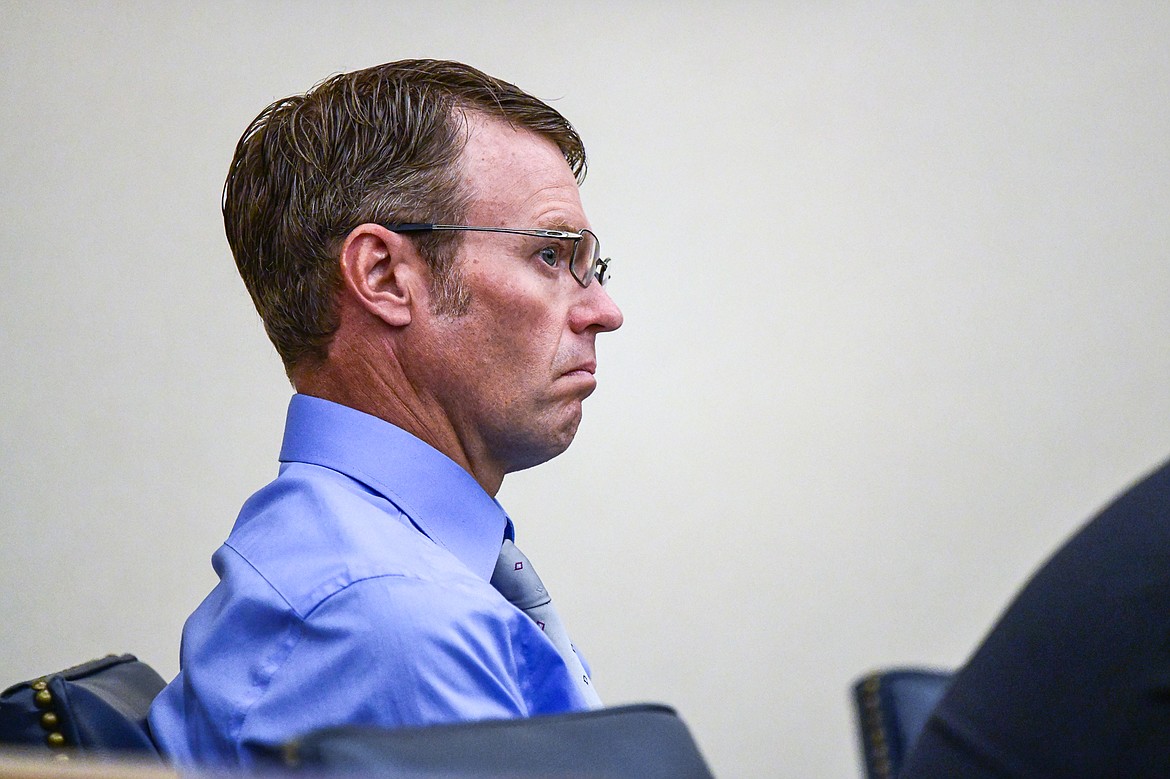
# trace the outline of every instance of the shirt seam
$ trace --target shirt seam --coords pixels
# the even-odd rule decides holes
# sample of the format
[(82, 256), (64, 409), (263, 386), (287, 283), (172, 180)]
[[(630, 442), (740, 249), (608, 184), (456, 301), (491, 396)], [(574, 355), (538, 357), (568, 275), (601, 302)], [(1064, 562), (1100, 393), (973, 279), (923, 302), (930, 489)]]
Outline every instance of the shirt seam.
[(299, 611), (288, 599), (281, 590), (274, 585), (264, 573), (259, 570), (245, 554), (232, 545), (230, 538), (223, 543), (223, 546), (229, 549), (252, 570), (285, 605), (291, 613), (299, 619), (304, 619)]
[[(312, 605), (303, 615), (284, 595), (246, 556), (232, 545), (230, 539), (222, 544), (235, 553), (238, 558), (248, 565), (255, 574), (262, 579), (271, 591), (278, 596), (292, 614), (302, 622), (307, 620), (327, 601), (356, 584), (372, 580), (388, 578), (395, 578), (407, 580), (427, 581), (422, 577), (406, 573), (389, 573), (373, 574), (353, 579), (339, 586), (327, 594), (313, 601)], [(452, 555), (457, 561), (461, 562), (456, 556)]]

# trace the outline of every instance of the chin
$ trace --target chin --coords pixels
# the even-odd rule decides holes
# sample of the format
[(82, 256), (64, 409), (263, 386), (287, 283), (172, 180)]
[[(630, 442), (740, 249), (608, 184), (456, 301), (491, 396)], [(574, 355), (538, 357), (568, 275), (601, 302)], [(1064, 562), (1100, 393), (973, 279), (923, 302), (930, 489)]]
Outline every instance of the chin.
[(524, 448), (523, 456), (515, 458), (514, 466), (507, 470), (513, 472), (528, 469), (544, 463), (558, 456), (566, 451), (574, 439), (580, 419), (579, 415), (572, 424), (558, 431), (549, 431), (554, 433), (545, 437), (539, 442), (531, 441)]

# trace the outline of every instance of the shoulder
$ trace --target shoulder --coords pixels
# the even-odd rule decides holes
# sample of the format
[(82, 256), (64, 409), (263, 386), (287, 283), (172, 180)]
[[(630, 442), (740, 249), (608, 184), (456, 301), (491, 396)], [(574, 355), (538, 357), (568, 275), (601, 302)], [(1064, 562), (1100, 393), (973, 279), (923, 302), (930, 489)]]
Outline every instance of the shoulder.
[[(1062, 612), (1061, 621), (1067, 623), (1070, 619), (1081, 624), (1094, 624), (1099, 615), (1111, 622), (1119, 621), (1138, 601), (1147, 602), (1151, 596), (1170, 605), (1170, 468), (1169, 462), (1148, 475), (1117, 496), (1061, 546), (1036, 573), (1017, 599), (1021, 606), (1035, 607), (1051, 613)], [(1103, 609), (1103, 614), (1094, 613), (1093, 608)], [(1164, 614), (1170, 625), (1169, 608)]]
[(1166, 733), (1170, 733), (1170, 707), (1165, 705), (1165, 670), (1170, 664), (1170, 652), (1164, 639), (1170, 631), (1170, 466), (1166, 464), (1117, 497), (1056, 552), (1025, 585), (957, 676), (914, 752), (912, 776), (955, 774), (948, 761), (965, 766), (984, 759), (1022, 775), (1163, 775), (1170, 767)]
[(254, 754), (314, 728), (343, 723), (398, 726), (525, 715), (525, 616), (511, 608), (489, 585), (468, 573), (443, 575), (382, 574), (331, 585), (329, 593), (298, 614), (235, 551), (225, 547), (216, 553), (226, 578), (190, 618), (184, 631), (182, 672), (160, 699), (155, 717), (171, 751), (181, 755), (189, 733), (227, 753)]
[[(1144, 656), (1162, 643), (1159, 636), (1170, 627), (1170, 519), (1170, 465), (1164, 465), (1119, 495), (1076, 533), (1039, 568), (1006, 611), (988, 643), (1004, 643), (1003, 649), (1016, 651), (1013, 647), (1033, 646), (1039, 640), (1049, 641), (1046, 657), (1056, 652), (1067, 659), (1090, 664), (1126, 652)], [(1086, 651), (1078, 655), (1074, 648), (1079, 646)]]
[[(232, 576), (261, 579), (299, 616), (305, 616), (327, 600), (353, 584), (385, 578), (418, 579), (443, 582), (469, 575), (456, 559), (418, 530), (404, 511), (392, 501), (344, 475), (323, 467), (298, 462), (285, 466), (278, 478), (247, 500), (225, 545), (238, 559), (237, 565), (227, 565), (227, 558), (216, 561), (217, 571), (225, 581)], [(364, 591), (388, 584), (360, 588)], [(222, 550), (216, 558), (228, 554)]]
[(379, 576), (353, 582), (320, 603), (299, 625), (295, 645), (267, 679), (254, 703), (249, 705), (240, 730), (242, 742), (254, 744), (279, 743), (291, 734), (337, 723), (368, 724), (390, 727), (527, 715), (524, 618), (490, 590), (490, 585), (456, 577), (443, 582), (404, 576)]

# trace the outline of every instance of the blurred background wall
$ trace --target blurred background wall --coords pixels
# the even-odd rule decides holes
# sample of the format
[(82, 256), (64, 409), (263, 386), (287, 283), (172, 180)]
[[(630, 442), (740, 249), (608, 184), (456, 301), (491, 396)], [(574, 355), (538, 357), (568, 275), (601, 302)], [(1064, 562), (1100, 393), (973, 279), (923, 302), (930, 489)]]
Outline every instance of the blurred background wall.
[(720, 777), (856, 777), (860, 772), (846, 688), (859, 673), (887, 663), (960, 664), (1029, 573), (1098, 506), (1170, 453), (1170, 5), (1160, 2), (358, 2), (18, 2), (0, 1), (0, 619), (0, 685), (111, 651), (133, 651), (169, 677), (177, 671), (181, 623), (216, 581), (208, 562), (246, 496), (273, 476), (289, 388), (234, 268), (219, 221), (220, 188), (238, 135), (266, 104), (338, 72), (410, 56), (462, 59), (552, 102), (580, 128), (591, 156), (584, 203), (614, 262), (612, 291), (627, 315), (624, 330), (600, 340), (600, 384), (574, 447), (558, 460), (508, 479), (500, 495), (589, 657), (607, 703), (660, 700), (679, 707)]

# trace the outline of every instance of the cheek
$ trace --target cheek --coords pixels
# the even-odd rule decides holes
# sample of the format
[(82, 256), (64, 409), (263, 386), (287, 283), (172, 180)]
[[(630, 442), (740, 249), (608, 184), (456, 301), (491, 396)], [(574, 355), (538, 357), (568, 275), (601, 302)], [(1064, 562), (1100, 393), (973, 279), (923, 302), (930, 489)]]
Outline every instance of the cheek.
[(547, 368), (554, 363), (561, 338), (563, 323), (557, 320), (546, 300), (529, 295), (514, 294), (510, 295), (498, 294), (484, 300), (485, 306), (480, 310), (484, 315), (483, 327), (477, 328), (483, 341), (481, 345), (497, 358), (506, 358), (513, 363), (529, 368)]

